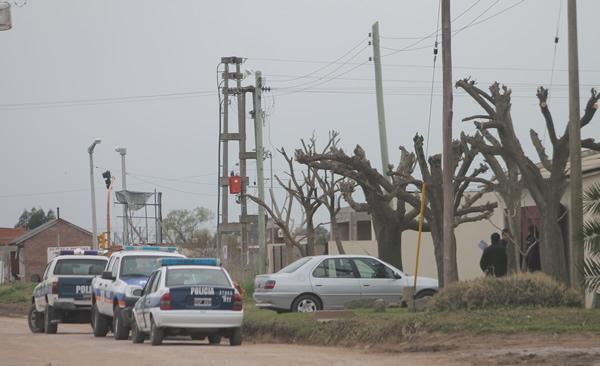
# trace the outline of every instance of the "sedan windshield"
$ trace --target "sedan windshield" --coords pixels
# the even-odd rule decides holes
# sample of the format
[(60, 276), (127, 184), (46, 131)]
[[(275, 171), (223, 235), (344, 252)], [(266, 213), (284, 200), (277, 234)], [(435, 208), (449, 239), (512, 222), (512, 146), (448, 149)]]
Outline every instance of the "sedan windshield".
[(54, 271), (54, 274), (59, 275), (100, 275), (104, 269), (106, 265), (106, 261), (98, 259), (60, 259), (56, 264)]
[(159, 260), (165, 257), (155, 256), (126, 256), (122, 258), (121, 272), (120, 277), (148, 277), (155, 269), (159, 267)]
[(285, 267), (281, 269), (278, 273), (292, 273), (294, 272), (308, 262), (312, 257), (303, 257)]

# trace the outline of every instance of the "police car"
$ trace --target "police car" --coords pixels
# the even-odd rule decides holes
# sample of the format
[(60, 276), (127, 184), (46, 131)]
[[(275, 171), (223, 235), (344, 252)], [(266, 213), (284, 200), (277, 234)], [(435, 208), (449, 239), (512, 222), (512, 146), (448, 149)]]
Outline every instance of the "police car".
[(128, 339), (130, 330), (131, 316), (131, 311), (150, 275), (159, 265), (159, 259), (164, 258), (184, 258), (182, 254), (175, 253), (176, 247), (140, 246), (125, 246), (123, 250), (112, 254), (105, 270), (100, 277), (96, 277), (92, 282), (92, 305), (91, 312), (93, 332), (95, 337), (105, 337), (111, 328), (114, 338), (118, 340)]
[(99, 255), (97, 251), (62, 251), (48, 263), (42, 279), (36, 276), (39, 283), (33, 290), (32, 301), (28, 316), (28, 324), (31, 331), (35, 333), (44, 332), (52, 335), (57, 332), (58, 323), (86, 323), (90, 321), (90, 309), (92, 304), (91, 283), (93, 277), (101, 274), (107, 263), (107, 258)]
[(166, 336), (189, 336), (195, 340), (201, 340), (207, 337), (210, 344), (220, 344), (222, 336), (228, 338), (230, 345), (235, 346), (242, 344), (241, 326), (243, 318), (243, 304), (241, 295), (236, 289), (231, 278), (225, 269), (219, 265), (218, 259), (206, 258), (191, 258), (187, 259), (162, 259), (160, 268), (153, 272), (133, 310), (132, 337), (133, 343), (143, 343), (147, 336), (153, 345), (160, 345)]

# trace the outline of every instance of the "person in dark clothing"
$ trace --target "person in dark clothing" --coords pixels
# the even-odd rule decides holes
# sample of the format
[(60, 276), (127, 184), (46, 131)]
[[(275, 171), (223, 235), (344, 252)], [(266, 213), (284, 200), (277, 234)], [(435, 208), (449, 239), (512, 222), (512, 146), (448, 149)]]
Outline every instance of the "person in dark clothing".
[(491, 245), (484, 250), (480, 262), (480, 267), (485, 274), (489, 276), (501, 277), (507, 274), (507, 262), (506, 249), (502, 242), (499, 234), (494, 232), (491, 236)]
[(540, 271), (541, 269), (540, 252), (539, 233), (537, 229), (534, 225), (530, 225), (528, 230), (527, 243), (527, 247), (525, 260), (526, 264), (527, 270), (531, 272)]

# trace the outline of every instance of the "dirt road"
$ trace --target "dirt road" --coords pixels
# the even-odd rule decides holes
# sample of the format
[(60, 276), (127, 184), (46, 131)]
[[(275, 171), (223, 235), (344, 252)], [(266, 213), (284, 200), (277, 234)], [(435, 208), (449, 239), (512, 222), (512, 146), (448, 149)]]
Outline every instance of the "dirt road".
[(394, 365), (412, 365), (416, 366), (435, 365), (447, 366), (464, 365), (600, 365), (600, 334), (533, 334), (491, 335), (430, 334), (402, 344), (394, 343), (371, 349), (272, 344), (253, 344), (247, 340), (241, 347), (230, 347), (225, 340), (220, 346), (209, 346), (206, 342), (181, 340), (168, 340), (162, 346), (154, 347), (148, 344), (136, 345), (128, 341), (114, 341), (112, 337), (94, 338), (89, 325), (59, 325), (59, 333), (55, 335), (33, 334), (28, 330), (25, 318), (0, 317), (0, 366), (62, 366), (66, 365), (81, 366), (102, 366), (118, 364), (136, 365), (217, 365), (271, 366), (318, 365), (375, 365), (379, 366)]
[(244, 344), (239, 347), (230, 347), (225, 341), (219, 346), (209, 346), (206, 342), (180, 341), (166, 341), (164, 345), (156, 347), (148, 344), (136, 345), (128, 341), (116, 341), (111, 338), (93, 338), (89, 325), (59, 325), (59, 333), (55, 335), (37, 334), (30, 333), (25, 319), (0, 317), (0, 365), (78, 366), (101, 366), (121, 364), (132, 365), (219, 365), (242, 365), (246, 366), (265, 365), (271, 366), (314, 365), (410, 365), (465, 365), (465, 363), (454, 363), (423, 354), (409, 353), (403, 354), (379, 353), (341, 348), (271, 344)]

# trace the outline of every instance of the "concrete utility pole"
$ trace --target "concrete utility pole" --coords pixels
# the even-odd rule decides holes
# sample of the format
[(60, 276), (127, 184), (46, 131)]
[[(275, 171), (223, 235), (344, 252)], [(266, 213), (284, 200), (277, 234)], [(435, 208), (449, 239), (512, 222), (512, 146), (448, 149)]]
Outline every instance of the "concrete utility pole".
[(247, 179), (246, 144), (246, 94), (242, 90), (241, 67), (240, 63), (236, 63), (236, 79), (238, 107), (238, 131), (240, 136), (239, 143), (239, 162), (241, 182), (240, 207), (241, 214), (240, 218), (241, 226), (240, 263), (243, 267), (245, 258), (247, 260), (249, 240), (248, 230), (247, 197), (246, 199), (248, 177)]
[(451, 7), (450, 0), (442, 0), (442, 53), (443, 75), (443, 262), (444, 266), (443, 271), (443, 285), (446, 286), (457, 279), (455, 273), (456, 269), (451, 267), (451, 263), (456, 263), (455, 259), (456, 253), (455, 244), (453, 240), (454, 219), (453, 198), (453, 167), (452, 144), (452, 129), (453, 107), (451, 41)]
[[(115, 151), (119, 152), (121, 156), (122, 183), (122, 190), (125, 191), (127, 190), (126, 185), (126, 171), (125, 156), (128, 150), (124, 147), (115, 147)], [(123, 206), (123, 246), (128, 245), (129, 240), (128, 206), (126, 202)]]
[(378, 122), (380, 143), (380, 147), (382, 163), (382, 174), (387, 177), (388, 181), (392, 178), (386, 175), (389, 168), (389, 160), (387, 138), (385, 115), (384, 107), (381, 63), (380, 46), (379, 27), (379, 23), (375, 22), (372, 27), (372, 36), (373, 58), (375, 73), (377, 108)]
[(584, 250), (582, 240), (583, 219), (582, 196), (582, 176), (581, 153), (580, 112), (578, 50), (577, 23), (576, 0), (568, 0), (568, 52), (569, 96), (569, 143), (570, 165), (570, 204), (569, 217), (570, 228), (569, 232), (570, 238), (570, 283), (572, 288), (579, 288), (581, 283), (581, 272), (584, 262)]
[(92, 221), (92, 249), (98, 249), (97, 221), (96, 212), (96, 199), (95, 194), (94, 175), (94, 171), (93, 154), (95, 146), (101, 142), (101, 138), (96, 138), (93, 142), (88, 148), (89, 159), (90, 173), (90, 181), (91, 199)]
[[(222, 139), (222, 176), (223, 180), (220, 184), (222, 188), (221, 196), (221, 223), (225, 224), (229, 222), (228, 217), (228, 186), (224, 182), (228, 179), (229, 173), (229, 169), (228, 165), (229, 161), (228, 148), (228, 139)], [(224, 81), (223, 94), (223, 105), (222, 134), (228, 134), (229, 102), (229, 63), (224, 63), (224, 70), (223, 77)]]
[[(262, 129), (263, 125), (262, 94), (262, 79), (261, 72), (257, 71), (255, 74), (254, 112), (255, 134), (255, 140), (257, 159), (256, 161), (257, 171), (258, 197), (260, 201), (265, 202), (264, 171), (263, 164), (264, 160), (263, 133)], [(259, 260), (259, 273), (266, 273), (267, 266), (266, 245), (266, 234), (265, 209), (260, 205), (258, 205), (258, 222), (257, 220), (258, 230)]]

